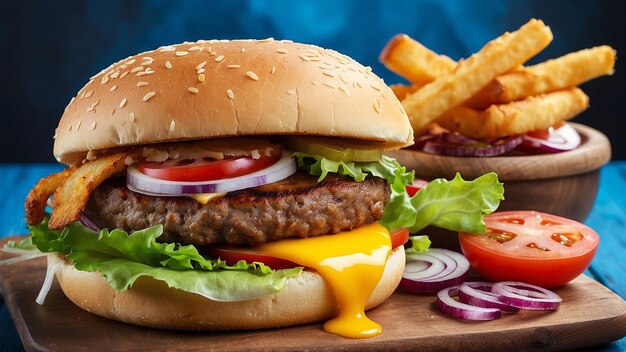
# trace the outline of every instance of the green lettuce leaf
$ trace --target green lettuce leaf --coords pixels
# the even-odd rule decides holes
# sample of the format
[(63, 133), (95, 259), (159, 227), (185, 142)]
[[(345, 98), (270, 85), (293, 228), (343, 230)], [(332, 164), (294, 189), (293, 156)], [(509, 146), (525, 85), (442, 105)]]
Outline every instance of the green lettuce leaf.
[(202, 256), (193, 245), (181, 245), (170, 243), (157, 243), (156, 238), (162, 234), (162, 226), (159, 225), (129, 234), (121, 230), (95, 232), (76, 222), (67, 227), (61, 232), (48, 229), (47, 219), (40, 224), (31, 227), (31, 241), (42, 252), (57, 252), (65, 254), (78, 270), (92, 272), (97, 271), (103, 274), (111, 286), (118, 291), (123, 291), (131, 287), (140, 276), (148, 276), (165, 282), (168, 286), (201, 295), (213, 300), (224, 301), (234, 301), (252, 299), (277, 292), (284, 287), (287, 278), (298, 276), (303, 268), (297, 268), (282, 270), (272, 270), (263, 263), (247, 263), (243, 260), (231, 266), (218, 259), (208, 259)]
[(432, 181), (423, 189), (416, 193), (411, 202), (416, 212), (416, 218), (411, 227), (411, 232), (417, 232), (430, 225), (454, 231), (460, 231), (474, 233), (485, 233), (486, 226), (483, 220), (483, 216), (496, 210), (499, 205), (500, 201), (504, 199), (504, 185), (498, 181), (497, 174), (492, 172), (483, 175), (472, 181), (464, 181), (458, 172), (453, 180), (437, 179)]
[(416, 235), (418, 236), (413, 236), (409, 237), (409, 239), (412, 243), (412, 248), (415, 252), (420, 253), (422, 253), (427, 252), (430, 247), (432, 243), (427, 235)]
[(414, 172), (409, 172), (394, 159), (386, 156), (379, 161), (373, 162), (347, 162), (330, 160), (321, 156), (295, 152), (295, 156), (299, 167), (304, 168), (312, 175), (319, 176), (318, 181), (323, 180), (328, 173), (335, 173), (346, 177), (350, 177), (359, 182), (363, 181), (368, 174), (374, 176), (384, 178), (390, 184), (392, 192), (390, 199), (385, 208), (383, 218), (378, 221), (389, 230), (408, 227), (413, 234), (430, 225), (436, 226), (454, 231), (461, 231), (477, 233), (484, 233), (486, 227), (481, 217), (496, 210), (500, 202), (504, 197), (504, 189), (503, 184), (499, 182), (496, 173), (487, 173), (472, 181), (464, 181), (458, 173), (453, 180), (437, 179), (430, 182), (428, 186), (418, 192), (412, 198), (408, 196), (405, 187), (413, 181)]

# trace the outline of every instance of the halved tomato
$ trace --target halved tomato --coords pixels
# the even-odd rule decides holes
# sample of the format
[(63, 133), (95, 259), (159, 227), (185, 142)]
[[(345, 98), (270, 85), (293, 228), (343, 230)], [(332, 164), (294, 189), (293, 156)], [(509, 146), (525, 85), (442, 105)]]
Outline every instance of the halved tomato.
[[(218, 247), (214, 246), (209, 248), (209, 253), (214, 257), (218, 257), (227, 262), (227, 264), (232, 265), (240, 260), (244, 260), (248, 263), (257, 262), (261, 262), (273, 269), (284, 269), (297, 267), (300, 266), (290, 261), (278, 258), (256, 251), (252, 248), (233, 247), (227, 246)], [(396, 248), (405, 244), (409, 238), (409, 229), (401, 229), (395, 231), (390, 234), (392, 243), (392, 248)]]
[(193, 182), (215, 180), (236, 177), (259, 171), (272, 165), (280, 159), (282, 153), (278, 152), (269, 156), (262, 154), (259, 158), (245, 157), (217, 160), (208, 158), (198, 159), (182, 159), (172, 160), (160, 163), (152, 162), (145, 162), (138, 165), (140, 172), (151, 177), (163, 180), (174, 181)]
[(494, 281), (522, 281), (548, 288), (560, 286), (577, 277), (589, 266), (595, 254), (599, 241), (599, 236), (593, 229), (576, 221), (553, 215), (534, 211), (510, 211), (506, 212), (497, 212), (484, 217), (487, 228), (486, 235), (460, 233), (461, 248), (475, 270), (488, 279)]

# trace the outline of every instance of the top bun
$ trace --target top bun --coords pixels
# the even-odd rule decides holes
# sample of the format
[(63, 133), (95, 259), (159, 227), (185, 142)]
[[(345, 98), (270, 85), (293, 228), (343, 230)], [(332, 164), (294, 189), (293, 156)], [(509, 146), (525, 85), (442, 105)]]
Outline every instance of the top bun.
[(92, 77), (67, 106), (55, 134), (54, 155), (62, 163), (73, 164), (83, 159), (90, 150), (164, 142), (234, 136), (301, 134), (352, 138), (380, 142), (387, 148), (399, 148), (413, 143), (413, 133), (407, 116), (394, 94), (370, 68), (334, 51), (310, 45), (268, 39), (264, 40), (215, 40), (166, 46), (121, 60)]

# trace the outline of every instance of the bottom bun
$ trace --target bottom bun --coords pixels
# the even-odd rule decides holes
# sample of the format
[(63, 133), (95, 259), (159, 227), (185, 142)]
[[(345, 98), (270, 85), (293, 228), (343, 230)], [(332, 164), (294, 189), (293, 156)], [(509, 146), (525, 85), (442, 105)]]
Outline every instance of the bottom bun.
[[(128, 323), (157, 328), (189, 330), (225, 330), (270, 328), (316, 322), (328, 319), (337, 314), (337, 307), (332, 290), (321, 276), (315, 272), (305, 271), (298, 277), (289, 279), (285, 287), (276, 294), (252, 300), (233, 302), (220, 302), (207, 299), (199, 295), (168, 287), (164, 282), (144, 276), (140, 277), (131, 288), (123, 292), (117, 292), (109, 286), (104, 277), (100, 273), (79, 271), (59, 256), (48, 256), (49, 261), (64, 261), (65, 265), (57, 272), (57, 278), (64, 293), (71, 301), (83, 309), (100, 316)], [(400, 281), (404, 269), (405, 259), (404, 251), (402, 247), (392, 251), (382, 277), (369, 299), (366, 309), (371, 309), (382, 303), (394, 292)]]

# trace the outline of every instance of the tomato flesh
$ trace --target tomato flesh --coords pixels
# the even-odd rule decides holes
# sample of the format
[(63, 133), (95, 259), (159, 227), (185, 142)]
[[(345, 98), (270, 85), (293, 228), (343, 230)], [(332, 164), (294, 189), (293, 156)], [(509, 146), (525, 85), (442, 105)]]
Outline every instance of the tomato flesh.
[[(219, 247), (215, 246), (209, 249), (209, 253), (214, 257), (218, 257), (223, 260), (229, 265), (233, 265), (240, 260), (244, 260), (248, 263), (257, 262), (261, 262), (273, 269), (277, 270), (298, 267), (299, 265), (290, 261), (274, 257), (254, 250), (254, 248), (247, 248), (224, 246)], [(392, 244), (392, 248), (397, 248), (405, 244), (409, 238), (409, 229), (401, 229), (395, 231), (390, 234)]]
[(585, 225), (573, 220), (534, 211), (510, 211), (493, 213), (484, 217), (487, 228), (485, 235), (463, 233), (459, 235), (462, 250), (474, 269), (487, 279), (494, 281), (522, 281), (548, 288), (560, 286), (576, 278), (589, 266), (595, 254), (600, 239), (595, 231)]
[(188, 182), (194, 182), (216, 180), (236, 177), (259, 171), (272, 165), (280, 159), (281, 153), (275, 153), (272, 155), (262, 155), (256, 159), (252, 157), (243, 157), (218, 160), (206, 158), (200, 159), (179, 159), (160, 163), (152, 162), (145, 162), (138, 165), (139, 171), (148, 176), (162, 180)]
[(414, 196), (417, 192), (428, 185), (428, 181), (420, 179), (416, 179), (411, 183), (413, 184), (406, 185), (406, 190), (408, 194), (410, 197)]

